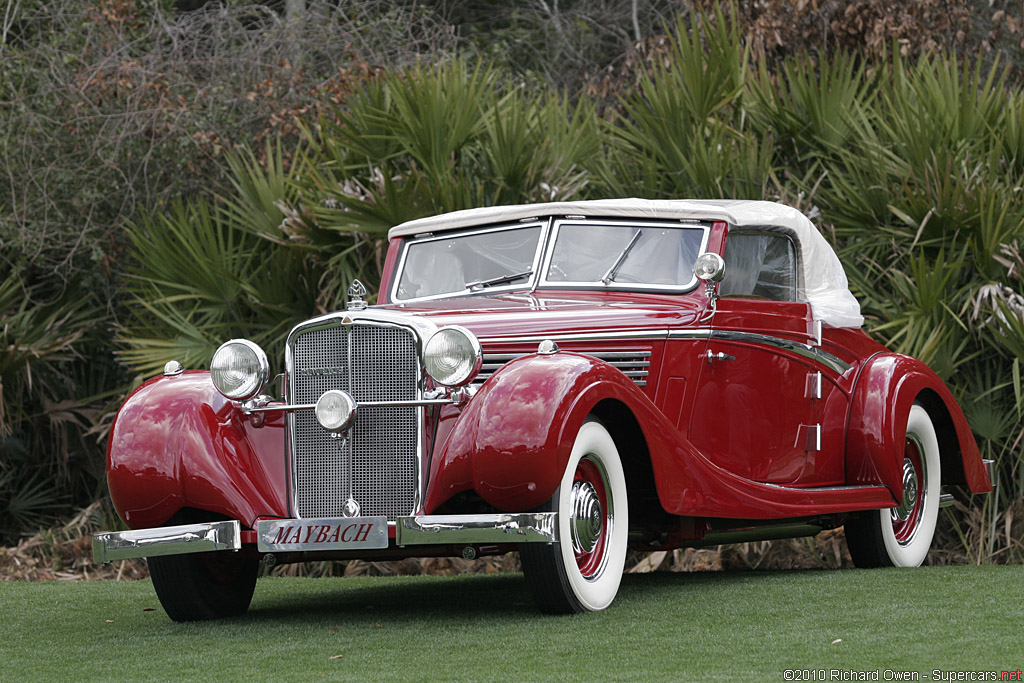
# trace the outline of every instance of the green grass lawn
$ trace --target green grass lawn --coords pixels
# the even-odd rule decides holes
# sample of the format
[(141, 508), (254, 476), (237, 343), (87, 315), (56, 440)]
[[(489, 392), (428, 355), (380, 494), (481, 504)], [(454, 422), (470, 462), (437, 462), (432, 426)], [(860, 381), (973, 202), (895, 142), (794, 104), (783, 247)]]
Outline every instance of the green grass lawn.
[(606, 612), (554, 618), (537, 613), (521, 575), (323, 579), (265, 578), (259, 581), (251, 610), (245, 618), (194, 624), (174, 624), (163, 614), (149, 582), (43, 583), (0, 582), (0, 680), (156, 680), (245, 679), (274, 681), (315, 679), (492, 680), (786, 680), (785, 669), (824, 669), (828, 681), (832, 669), (863, 671), (916, 671), (1015, 671), (1024, 665), (1021, 630), (1024, 619), (1024, 566), (949, 567), (902, 570), (801, 571), (626, 575), (617, 601)]

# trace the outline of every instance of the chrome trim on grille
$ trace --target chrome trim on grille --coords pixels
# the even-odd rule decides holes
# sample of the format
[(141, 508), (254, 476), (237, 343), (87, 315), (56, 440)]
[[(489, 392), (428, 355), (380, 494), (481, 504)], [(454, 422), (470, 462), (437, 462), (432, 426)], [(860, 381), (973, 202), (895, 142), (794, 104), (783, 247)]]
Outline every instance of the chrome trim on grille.
[(173, 526), (117, 532), (98, 533), (93, 535), (93, 557), (96, 564), (105, 564), (115, 560), (225, 550), (239, 550), (241, 546), (241, 534), (239, 521), (232, 520), (219, 522)]
[(396, 545), (497, 543), (558, 542), (557, 513), (546, 513), (530, 513), (462, 515), (440, 515), (401, 517), (396, 520)]
[[(363, 409), (346, 438), (333, 439), (306, 422), (316, 423), (311, 411), (292, 411), (288, 421), (289, 495), (291, 514), (297, 518), (330, 517), (342, 514), (341, 507), (360, 485), (367, 487), (356, 498), (364, 515), (383, 514), (389, 518), (416, 513), (422, 505), (424, 478), (424, 406), (436, 404), (424, 397), (425, 379), (421, 360), (424, 341), (438, 329), (435, 324), (418, 317), (374, 309), (334, 313), (304, 323), (291, 330), (286, 345), (286, 364), (288, 372), (288, 404), (306, 406), (320, 389), (339, 388), (350, 392)], [(352, 347), (353, 334), (367, 334), (373, 340), (375, 331), (393, 337), (387, 344), (411, 345), (411, 352), (405, 360), (414, 365), (404, 367), (401, 394), (379, 395), (389, 389), (383, 371), (396, 372), (394, 358), (384, 358), (371, 346)], [(316, 375), (300, 377), (296, 366), (299, 340), (312, 333), (326, 333), (323, 349), (310, 350), (310, 363), (331, 353), (330, 340), (346, 344), (344, 349), (333, 348), (335, 364)], [(321, 481), (321, 473), (309, 470), (299, 475), (301, 467), (325, 468), (330, 481)], [(309, 397), (296, 394), (304, 383), (317, 382)], [(347, 475), (348, 465), (354, 455), (363, 472)], [(352, 372), (352, 351), (361, 352), (362, 367)], [(381, 457), (387, 457), (391, 470), (380, 472)], [(310, 460), (300, 466), (301, 454), (310, 449)], [(405, 436), (397, 435), (394, 424), (404, 424)], [(395, 451), (395, 446), (413, 449), (407, 456)], [(299, 491), (304, 480), (313, 488)], [(339, 449), (336, 457), (330, 456), (329, 449)], [(411, 454), (414, 463), (401, 464)]]
[[(457, 393), (453, 393), (449, 398), (439, 399), (407, 400), (381, 401), (362, 401), (356, 402), (356, 407), (422, 407), (448, 405), (457, 405), (460, 401)], [(243, 414), (271, 412), (293, 412), (301, 410), (312, 410), (316, 409), (316, 404), (295, 404), (271, 403), (264, 406), (255, 406), (251, 407), (243, 405)]]
[[(598, 359), (613, 365), (631, 379), (641, 388), (647, 384), (648, 370), (650, 364), (651, 350), (586, 351), (570, 351)], [(519, 358), (533, 354), (527, 353), (485, 353), (483, 363), (474, 383), (481, 384), (491, 377), (495, 372), (507, 363)]]

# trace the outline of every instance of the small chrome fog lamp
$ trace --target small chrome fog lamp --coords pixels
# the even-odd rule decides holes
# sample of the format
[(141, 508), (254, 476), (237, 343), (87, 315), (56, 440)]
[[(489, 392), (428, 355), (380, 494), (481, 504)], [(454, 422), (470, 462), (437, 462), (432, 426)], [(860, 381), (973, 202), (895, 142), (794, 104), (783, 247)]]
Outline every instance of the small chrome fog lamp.
[(269, 372), (269, 364), (265, 352), (256, 344), (247, 340), (236, 339), (227, 342), (220, 346), (214, 355), (211, 364), (211, 375), (214, 385), (223, 395), (232, 400), (243, 401), (256, 396), (262, 389), (266, 382)]
[(343, 431), (349, 428), (354, 420), (357, 406), (353, 398), (346, 392), (338, 390), (330, 390), (322, 394), (315, 405), (315, 415), (318, 422), (324, 429), (333, 432)]
[(714, 252), (706, 252), (697, 257), (694, 267), (694, 271), (697, 278), (703, 281), (720, 282), (724, 276), (725, 266), (723, 258)]
[(424, 349), (424, 364), (427, 372), (438, 384), (451, 387), (461, 386), (472, 380), (479, 372), (482, 362), (482, 350), (478, 340), (472, 332), (459, 326), (448, 326), (437, 331), (427, 342)]

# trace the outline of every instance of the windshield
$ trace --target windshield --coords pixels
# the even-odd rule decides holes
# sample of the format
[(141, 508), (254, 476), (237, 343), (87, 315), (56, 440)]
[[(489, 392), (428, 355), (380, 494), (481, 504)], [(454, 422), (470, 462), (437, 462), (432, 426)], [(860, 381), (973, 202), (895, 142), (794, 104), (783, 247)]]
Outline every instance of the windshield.
[(563, 222), (556, 227), (554, 246), (545, 271), (544, 282), (576, 286), (627, 286), (631, 289), (673, 289), (691, 287), (696, 283), (693, 266), (704, 245), (706, 230), (703, 226), (667, 226), (663, 224), (601, 224)]
[(536, 268), (543, 229), (540, 224), (521, 226), (413, 238), (406, 246), (394, 297), (398, 301), (486, 291), (502, 291), (522, 288), (529, 283)]

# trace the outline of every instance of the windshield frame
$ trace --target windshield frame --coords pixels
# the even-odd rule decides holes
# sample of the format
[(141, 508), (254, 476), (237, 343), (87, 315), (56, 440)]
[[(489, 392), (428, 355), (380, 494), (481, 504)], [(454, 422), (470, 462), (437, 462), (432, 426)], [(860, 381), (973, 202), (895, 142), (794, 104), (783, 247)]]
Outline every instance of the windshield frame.
[(698, 281), (694, 273), (686, 284), (672, 285), (653, 283), (620, 282), (612, 278), (606, 285), (601, 279), (590, 281), (551, 281), (547, 278), (561, 226), (602, 226), (647, 229), (697, 229), (702, 230), (701, 242), (697, 252), (697, 257), (707, 250), (711, 232), (712, 222), (695, 220), (675, 221), (658, 220), (590, 218), (566, 217), (554, 221), (549, 238), (538, 287), (546, 289), (616, 291), (626, 291), (680, 294), (692, 291), (697, 287)]
[[(418, 234), (402, 240), (401, 250), (394, 272), (394, 278), (389, 295), (390, 302), (394, 304), (402, 304), (527, 290), (532, 291), (536, 288), (541, 266), (547, 248), (551, 224), (551, 218), (535, 218), (509, 224), (497, 224), (474, 227), (464, 229)], [(399, 289), (405, 270), (410, 249), (415, 245), (435, 241), (466, 237), (481, 234), (540, 227), (540, 232), (534, 256), (529, 269), (533, 273), (524, 281), (506, 284), (489, 286), (417, 297), (400, 298)]]
[[(631, 227), (646, 229), (681, 229), (702, 230), (698, 256), (708, 250), (713, 220), (671, 220), (564, 216), (560, 217), (537, 217), (513, 223), (498, 223), (455, 230), (444, 230), (417, 234), (403, 238), (393, 272), (394, 276), (390, 286), (389, 301), (393, 305), (517, 292), (532, 292), (538, 289), (555, 290), (578, 290), (681, 294), (692, 292), (699, 285), (696, 276), (692, 275), (688, 283), (677, 285), (611, 281), (606, 285), (599, 280), (589, 281), (549, 281), (546, 276), (550, 267), (559, 230), (564, 225)], [(538, 227), (541, 231), (531, 267), (533, 273), (523, 281), (418, 297), (399, 298), (399, 287), (407, 264), (410, 248), (417, 244), (494, 232)]]

